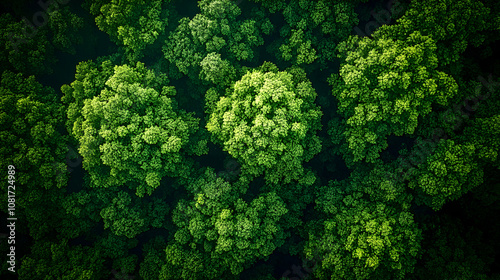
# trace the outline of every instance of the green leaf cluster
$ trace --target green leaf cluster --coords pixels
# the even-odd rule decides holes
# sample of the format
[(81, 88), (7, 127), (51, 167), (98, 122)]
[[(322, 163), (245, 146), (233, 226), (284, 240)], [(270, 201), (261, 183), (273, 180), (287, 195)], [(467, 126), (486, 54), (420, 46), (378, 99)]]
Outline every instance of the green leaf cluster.
[[(264, 44), (263, 34), (270, 34), (273, 26), (268, 19), (261, 15), (255, 19), (237, 19), (241, 14), (241, 10), (232, 0), (204, 0), (198, 2), (201, 12), (192, 18), (182, 18), (177, 27), (169, 36), (163, 48), (163, 52), (166, 59), (178, 68), (180, 72), (196, 80), (200, 72), (203, 78), (213, 82), (220, 82), (231, 77), (213, 78), (214, 75), (221, 77), (229, 74), (233, 71), (226, 60), (235, 63), (254, 60), (257, 54), (254, 48)], [(209, 65), (217, 62), (221, 67), (221, 73), (206, 73), (213, 71)], [(222, 55), (219, 59), (217, 54)]]
[(331, 181), (327, 187), (322, 188), (316, 201), (318, 210), (327, 214), (325, 218), (320, 225), (312, 226), (305, 246), (304, 253), (308, 259), (312, 259), (317, 254), (321, 254), (321, 262), (314, 274), (320, 279), (388, 279), (394, 277), (401, 278), (412, 272), (419, 253), (421, 236), (413, 215), (409, 210), (409, 203), (404, 203), (400, 205), (369, 199), (363, 191), (351, 186), (355, 182), (340, 181)]

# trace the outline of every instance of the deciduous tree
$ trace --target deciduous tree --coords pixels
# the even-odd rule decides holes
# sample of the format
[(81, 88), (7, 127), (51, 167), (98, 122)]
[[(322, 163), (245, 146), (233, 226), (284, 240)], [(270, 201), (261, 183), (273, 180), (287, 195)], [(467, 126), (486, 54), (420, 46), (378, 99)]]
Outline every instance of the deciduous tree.
[(164, 32), (167, 25), (169, 12), (166, 6), (169, 0), (140, 1), (130, 0), (120, 1), (122, 0), (108, 0), (90, 1), (86, 0), (84, 5), (95, 17), (95, 21), (99, 29), (109, 34), (112, 39), (117, 43), (126, 47), (127, 53), (127, 57), (130, 61), (135, 62), (142, 58), (144, 49), (149, 45), (153, 44), (158, 37)]
[[(163, 74), (157, 76), (138, 62), (134, 68), (126, 65), (113, 67), (112, 76), (107, 79), (98, 78), (101, 83), (106, 80), (105, 85), (101, 84), (97, 89), (101, 88), (101, 92), (90, 92), (80, 86), (82, 80), (93, 77), (96, 73), (92, 71), (82, 78), (77, 74), (77, 82), (71, 88), (66, 86), (62, 89), (67, 95), (77, 96), (74, 107), (68, 109), (69, 119), (74, 119), (73, 132), (80, 144), (79, 151), (83, 157), (83, 167), (89, 171), (94, 184), (101, 187), (116, 186), (127, 184), (141, 197), (151, 192), (160, 185), (160, 180), (166, 175), (187, 177), (190, 169), (189, 162), (184, 159), (185, 154), (200, 154), (206, 152), (198, 143), (190, 142), (190, 136), (198, 130), (198, 120), (190, 114), (178, 109), (175, 101), (170, 97), (176, 94), (173, 86), (167, 86), (168, 80)], [(81, 117), (73, 110), (83, 103)], [(109, 63), (103, 63), (104, 68), (110, 67)], [(71, 101), (71, 96), (66, 98)]]
[(282, 216), (288, 211), (280, 198), (273, 192), (261, 194), (250, 202), (244, 201), (241, 197), (241, 191), (222, 179), (217, 178), (213, 170), (208, 169), (205, 174), (192, 184), (188, 189), (195, 193), (194, 200), (190, 202), (181, 199), (173, 214), (173, 220), (178, 228), (175, 234), (175, 239), (169, 243), (166, 249), (167, 262), (162, 268), (160, 279), (220, 279), (221, 275), (237, 275), (247, 268), (258, 259), (265, 259), (277, 248), (283, 245), (286, 234), (278, 223)]
[(314, 103), (316, 93), (311, 84), (307, 79), (295, 81), (292, 75), (286, 72), (263, 72), (257, 71), (248, 72), (240, 81), (235, 83), (233, 87), (225, 96), (221, 97), (210, 117), (207, 127), (226, 151), (242, 163), (244, 171), (253, 176), (265, 175), (268, 181), (276, 183), (282, 180), (288, 182), (301, 179), (304, 172), (302, 163), (310, 160), (321, 148), (320, 139), (315, 134), (321, 127), (320, 120), (322, 113)]
[[(414, 134), (419, 118), (430, 113), (434, 104), (444, 106), (448, 104), (450, 98), (457, 94), (458, 87), (454, 79), (445, 73), (437, 70), (438, 60), (435, 53), (436, 47), (434, 42), (431, 38), (415, 32), (403, 40), (394, 40), (384, 37), (373, 39), (364, 38), (358, 42), (359, 47), (352, 51), (343, 46), (339, 48), (347, 53), (345, 62), (341, 67), (339, 75), (333, 74), (329, 81), (333, 89), (333, 93), (339, 101), (339, 112), (345, 117), (340, 126), (331, 131), (332, 137), (343, 142), (344, 158), (349, 164), (363, 160), (372, 162), (379, 157), (381, 151), (387, 148), (387, 135), (401, 136)], [(334, 135), (342, 132), (342, 137)]]

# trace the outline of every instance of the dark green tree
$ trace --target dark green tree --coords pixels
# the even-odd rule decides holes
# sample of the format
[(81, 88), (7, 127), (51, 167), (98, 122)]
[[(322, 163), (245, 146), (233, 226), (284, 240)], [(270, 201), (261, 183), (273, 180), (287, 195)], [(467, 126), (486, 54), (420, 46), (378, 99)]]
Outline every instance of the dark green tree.
[(395, 39), (403, 40), (413, 32), (418, 31), (423, 35), (432, 37), (436, 42), (437, 46), (436, 52), (439, 66), (447, 65), (460, 59), (460, 55), (464, 52), (469, 45), (476, 46), (481, 45), (491, 31), (498, 30), (500, 23), (500, 19), (497, 15), (490, 13), (490, 9), (483, 4), (482, 1), (472, 0), (461, 0), (457, 1), (449, 0), (441, 0), (437, 1), (429, 0), (414, 2), (413, 0), (403, 16), (397, 20), (397, 24), (382, 26), (377, 32), (372, 35), (376, 38), (381, 37), (389, 37)]
[(67, 6), (62, 9), (57, 8), (53, 1), (53, 6), (45, 12), (40, 11), (46, 18), (40, 25), (34, 24), (24, 17), (23, 20), (17, 21), (9, 13), (0, 15), (0, 71), (9, 70), (13, 70), (31, 75), (51, 74), (57, 60), (53, 54), (56, 49), (75, 54), (74, 44), (81, 43), (81, 37), (78, 33), (83, 27), (83, 19), (72, 12)]
[(289, 61), (294, 65), (306, 65), (314, 62), (318, 62), (321, 68), (326, 68), (326, 61), (333, 61), (336, 57), (335, 48), (338, 43), (346, 39), (351, 33), (352, 27), (358, 23), (357, 15), (354, 11), (355, 2), (343, 1), (331, 1), (321, 0), (317, 1), (297, 0), (290, 1), (262, 1), (262, 4), (268, 8), (271, 13), (281, 12), (283, 14), (286, 24), (279, 30), (281, 39), (269, 45), (268, 51), (275, 53), (279, 60)]
[[(315, 254), (319, 255), (320, 263), (314, 273), (319, 279), (382, 279), (401, 278), (413, 271), (420, 248), (421, 235), (411, 212), (408, 197), (400, 204), (372, 200), (363, 192), (364, 188), (359, 188), (356, 183), (331, 181), (327, 187), (320, 188), (318, 192), (317, 205), (318, 210), (327, 214), (326, 218), (318, 223), (313, 221), (309, 229), (309, 239), (306, 244), (304, 253), (308, 259), (312, 259)], [(371, 182), (365, 182), (365, 186), (371, 186)]]
[(75, 246), (70, 246), (67, 240), (63, 240), (59, 242), (43, 241), (36, 242), (33, 247), (30, 254), (22, 258), (21, 262), (22, 264), (19, 270), (19, 279), (75, 279), (82, 280), (101, 279), (106, 275), (104, 267), (104, 259), (100, 256), (100, 252), (91, 247), (83, 246), (79, 245)]
[(0, 61), (1, 63), (0, 70), (10, 70), (24, 73), (29, 75), (38, 74), (49, 74), (53, 72), (52, 68), (56, 61), (54, 57), (54, 47), (49, 41), (48, 28), (39, 28), (27, 21), (17, 21), (9, 14), (2, 14), (0, 17)]
[(498, 170), (500, 166), (500, 161), (498, 154), (500, 147), (499, 135), (500, 117), (497, 112), (500, 108), (500, 103), (498, 99), (499, 91), (494, 87), (481, 90), (478, 83), (466, 83), (461, 85), (461, 95), (466, 96), (466, 101), (460, 100), (463, 106), (457, 106), (431, 113), (425, 118), (417, 133), (421, 135), (405, 157), (400, 158), (398, 174), (401, 174), (400, 179), (408, 180), (408, 186), (417, 192), (416, 200), (418, 204), (425, 204), (438, 211), (448, 201), (456, 200), (466, 193), (483, 183), (485, 176), (485, 170), (493, 168)]
[[(45, 87), (38, 83), (33, 76), (26, 78), (20, 73), (16, 74), (9, 71), (3, 71), (0, 83), (0, 163), (7, 171), (7, 166), (11, 165), (15, 167), (14, 179), (9, 185), (15, 187), (8, 189), (15, 192), (17, 209), (15, 215), (27, 222), (32, 237), (39, 238), (51, 231), (53, 226), (58, 224), (58, 205), (67, 185), (68, 177), (66, 162), (67, 140), (60, 132), (63, 125), (64, 109), (52, 88)], [(8, 177), (5, 171), (4, 178), (6, 183), (2, 185), (2, 198), (7, 201)], [(1, 206), (2, 211), (7, 212), (7, 202)]]
[(150, 1), (120, 0), (107, 0), (91, 1), (87, 0), (84, 5), (95, 17), (95, 21), (99, 29), (109, 34), (112, 40), (119, 45), (125, 46), (127, 53), (127, 57), (130, 61), (135, 62), (142, 58), (144, 49), (149, 45), (153, 44), (158, 37), (164, 32), (167, 25), (169, 12), (166, 6), (170, 1), (158, 0)]
[(76, 15), (70, 11), (69, 7), (65, 7), (62, 9), (55, 10), (49, 13), (49, 18), (48, 25), (51, 35), (52, 41), (51, 41), (54, 47), (60, 50), (66, 51), (72, 54), (76, 54), (75, 44), (81, 44), (83, 40), (82, 36), (77, 32), (83, 28), (83, 18)]
[(161, 268), (166, 259), (166, 254), (165, 249), (167, 244), (162, 236), (157, 236), (150, 240), (144, 245), (143, 250), (144, 261), (140, 263), (140, 268), (139, 272), (140, 276), (144, 279), (159, 279)]
[[(255, 47), (263, 45), (264, 41), (262, 35), (270, 33), (273, 27), (268, 18), (264, 17), (262, 13), (255, 12), (257, 16), (250, 19), (236, 19), (241, 13), (240, 8), (231, 0), (203, 0), (198, 2), (201, 12), (192, 18), (182, 18), (175, 31), (170, 34), (163, 49), (164, 56), (168, 61), (176, 66), (181, 73), (188, 75), (191, 79), (196, 80), (201, 72), (202, 77), (211, 81), (213, 73), (207, 76), (208, 62), (217, 59), (217, 53), (221, 55), (223, 67), (222, 71), (228, 74), (232, 71), (225, 61), (227, 60), (232, 63), (237, 63), (241, 61), (253, 61), (256, 55)], [(223, 79), (229, 79), (230, 75)], [(220, 78), (214, 81), (218, 82)]]
[(244, 183), (239, 182), (232, 185), (220, 178), (217, 178), (213, 170), (208, 169), (205, 174), (189, 186), (189, 190), (195, 194), (194, 200), (190, 202), (181, 200), (174, 211), (173, 220), (178, 228), (175, 234), (175, 239), (168, 243), (166, 250), (167, 263), (161, 267), (160, 279), (221, 279), (222, 275), (237, 275), (254, 263), (258, 259), (265, 259), (277, 248), (283, 245), (286, 234), (278, 223), (282, 216), (288, 211), (280, 198), (273, 192), (261, 194), (250, 202), (243, 201), (240, 194), (245, 191)]

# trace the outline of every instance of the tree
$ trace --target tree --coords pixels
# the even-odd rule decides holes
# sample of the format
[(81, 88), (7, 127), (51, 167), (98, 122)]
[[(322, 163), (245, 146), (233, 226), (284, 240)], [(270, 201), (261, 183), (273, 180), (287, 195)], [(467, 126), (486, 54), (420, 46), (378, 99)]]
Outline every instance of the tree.
[(84, 189), (66, 196), (61, 203), (66, 214), (62, 219), (62, 225), (57, 229), (62, 233), (64, 237), (75, 238), (80, 235), (88, 233), (90, 229), (96, 226), (98, 222), (103, 221), (104, 229), (109, 229), (116, 236), (125, 236), (130, 239), (134, 238), (139, 234), (147, 231), (152, 228), (167, 228), (167, 217), (169, 217), (169, 206), (165, 203), (164, 198), (154, 197), (147, 199), (141, 199), (118, 187), (100, 188), (93, 186), (88, 175), (85, 175), (84, 179), (85, 183)]
[(201, 79), (212, 83), (218, 85), (225, 85), (229, 86), (235, 78), (235, 70), (233, 66), (226, 60), (221, 59), (221, 55), (217, 53), (209, 53), (200, 63), (201, 68), (200, 75)]
[(152, 1), (143, 1), (128, 0), (124, 1), (114, 0), (100, 0), (98, 1), (85, 1), (84, 5), (95, 17), (95, 21), (99, 29), (109, 34), (112, 40), (118, 44), (126, 47), (127, 53), (127, 58), (132, 62), (137, 62), (143, 55), (143, 50), (149, 45), (153, 44), (158, 37), (164, 32), (168, 22), (167, 20), (169, 13), (165, 6), (169, 1), (158, 0)]
[[(429, 154), (423, 163), (418, 165), (417, 169), (408, 171), (408, 187), (416, 190), (418, 195), (417, 200), (417, 204), (425, 204), (434, 209), (438, 210), (448, 201), (457, 199), (470, 190), (483, 182), (483, 170), (477, 160), (482, 156), (478, 152), (479, 148), (470, 143), (459, 144), (452, 140), (441, 140), (433, 147), (429, 147)], [(419, 138), (415, 147), (424, 146)]]
[(329, 81), (333, 89), (333, 94), (339, 101), (339, 112), (345, 117), (340, 127), (333, 129), (330, 133), (342, 133), (342, 137), (334, 136), (337, 140), (336, 145), (340, 139), (343, 143), (344, 158), (349, 165), (362, 160), (373, 162), (387, 146), (387, 135), (393, 135), (400, 136), (413, 134), (418, 124), (418, 119), (430, 113), (434, 104), (446, 106), (451, 98), (457, 93), (458, 87), (453, 78), (444, 73), (437, 70), (438, 60), (435, 53), (436, 47), (434, 42), (430, 37), (422, 36), (419, 32), (415, 32), (404, 40), (394, 40), (384, 37), (373, 39), (364, 38), (358, 41), (359, 47), (351, 52), (344, 44), (339, 49), (345, 52), (346, 62), (341, 66), (340, 75), (333, 74)]
[(91, 236), (94, 242), (95, 249), (99, 251), (102, 258), (114, 260), (122, 259), (126, 258), (130, 255), (129, 250), (137, 246), (138, 242), (135, 238), (131, 239), (124, 236), (118, 236), (109, 231), (104, 231), (104, 233), (98, 236), (94, 235)]
[(146, 230), (145, 219), (142, 217), (137, 205), (135, 207), (131, 207), (131, 198), (125, 191), (120, 191), (108, 207), (102, 209), (100, 213), (104, 221), (104, 229), (111, 227), (112, 232), (119, 236), (119, 235), (123, 235), (129, 238), (134, 238), (138, 234), (143, 232)]
[(357, 15), (354, 11), (354, 3), (347, 1), (329, 1), (321, 0), (317, 1), (297, 0), (290, 1), (255, 1), (260, 2), (269, 9), (271, 13), (282, 12), (286, 23), (280, 30), (281, 39), (270, 45), (268, 51), (275, 53), (278, 59), (286, 61), (290, 61), (293, 65), (304, 65), (311, 64), (316, 61), (320, 63), (320, 67), (326, 68), (326, 62), (333, 61), (336, 57), (334, 50), (337, 44), (347, 38), (351, 33), (352, 27), (358, 23)]
[(276, 183), (282, 180), (289, 182), (293, 180), (299, 180), (304, 172), (302, 163), (308, 161), (321, 150), (320, 140), (314, 133), (321, 128), (320, 120), (322, 113), (314, 103), (316, 93), (307, 79), (295, 81), (291, 74), (284, 72), (270, 72), (252, 71), (243, 76), (225, 96), (221, 97), (210, 117), (207, 128), (222, 145), (224, 150), (241, 162), (244, 171), (253, 176), (265, 174), (266, 180)]
[(213, 170), (207, 169), (203, 175), (189, 186), (189, 190), (195, 195), (193, 201), (181, 200), (174, 211), (173, 220), (179, 229), (175, 232), (175, 239), (168, 243), (166, 250), (167, 263), (163, 266), (159, 279), (221, 279), (222, 275), (237, 275), (254, 263), (258, 259), (266, 259), (273, 251), (284, 243), (285, 233), (278, 223), (282, 216), (288, 211), (280, 198), (273, 192), (262, 194), (248, 203), (239, 196), (246, 190), (231, 184), (217, 177)]
[(490, 14), (490, 9), (484, 6), (481, 1), (471, 0), (462, 0), (458, 1), (448, 0), (441, 0), (437, 1), (425, 0), (426, 1), (412, 2), (406, 12), (401, 18), (397, 20), (397, 24), (382, 26), (378, 31), (373, 34), (374, 38), (385, 37), (402, 40), (413, 32), (418, 31), (423, 35), (433, 38), (437, 45), (436, 51), (439, 65), (443, 66), (459, 60), (460, 56), (466, 49), (468, 45), (479, 46), (485, 40), (488, 31), (497, 30), (500, 23), (500, 18), (494, 14)]
[(82, 37), (76, 32), (83, 27), (83, 18), (71, 13), (69, 7), (65, 7), (65, 8), (58, 10), (53, 11), (49, 13), (49, 21), (48, 25), (52, 36), (52, 41), (51, 41), (55, 48), (66, 51), (72, 54), (77, 54), (73, 44), (78, 44), (82, 43)]
[(59, 49), (74, 54), (75, 50), (73, 45), (79, 43), (81, 39), (78, 32), (83, 26), (83, 19), (72, 13), (68, 7), (61, 9), (55, 9), (52, 6), (45, 15), (46, 19), (40, 24), (34, 24), (25, 18), (20, 21), (16, 21), (9, 13), (0, 15), (0, 63), (1, 61), (0, 71), (9, 70), (13, 70), (31, 75), (36, 74), (52, 74), (54, 65), (58, 61), (54, 56), (54, 50)]
[(166, 255), (164, 248), (166, 248), (166, 244), (165, 239), (161, 236), (157, 236), (150, 240), (144, 245), (143, 249), (144, 261), (140, 264), (140, 268), (139, 272), (140, 276), (144, 279), (160, 279), (159, 276), (161, 269), (162, 265), (165, 261)]
[(399, 161), (402, 171), (406, 176), (402, 178), (408, 181), (408, 186), (417, 192), (416, 200), (418, 204), (425, 204), (435, 210), (441, 209), (446, 202), (456, 200), (466, 193), (483, 183), (484, 179), (488, 177), (485, 170), (500, 168), (500, 160), (498, 156), (500, 145), (499, 137), (500, 117), (497, 113), (500, 106), (497, 91), (492, 90), (487, 99), (484, 92), (474, 92), (477, 88), (477, 83), (463, 83), (460, 88), (463, 96), (467, 96), (467, 100), (476, 100), (474, 105), (468, 106), (469, 101), (463, 102), (467, 106), (450, 108), (432, 113), (422, 120), (422, 124), (417, 133), (422, 136), (416, 139), (416, 143), (409, 152), (408, 156)]
[(313, 221), (309, 229), (309, 239), (306, 243), (304, 251), (308, 259), (312, 259), (315, 251), (320, 257), (321, 263), (313, 273), (320, 279), (389, 279), (394, 277), (401, 278), (412, 272), (420, 249), (420, 231), (413, 219), (413, 215), (409, 210), (408, 199), (400, 205), (370, 200), (363, 192), (351, 187), (351, 183), (346, 181), (331, 181), (328, 186), (319, 189), (316, 202), (318, 210), (328, 215), (319, 225)]
[(291, 34), (289, 40), (287, 40), (287, 44), (282, 44), (279, 48), (283, 60), (293, 60), (292, 64), (294, 65), (309, 64), (313, 63), (318, 57), (316, 54), (316, 50), (312, 48), (312, 41), (304, 38), (304, 32), (302, 29), (294, 30), (291, 30)]
[(53, 55), (54, 48), (49, 41), (47, 28), (37, 28), (27, 21), (15, 21), (13, 17), (9, 14), (2, 14), (0, 17), (1, 28), (0, 26), (0, 60), (2, 63), (0, 71), (8, 70), (25, 73), (29, 75), (38, 74), (50, 74), (53, 70), (51, 68), (56, 61)]
[[(177, 67), (179, 71), (194, 80), (198, 79), (202, 66), (203, 70), (202, 79), (207, 73), (208, 61), (213, 61), (219, 53), (223, 62), (227, 59), (231, 63), (237, 63), (241, 61), (253, 61), (257, 53), (254, 48), (263, 44), (262, 34), (270, 34), (273, 27), (269, 20), (260, 13), (252, 12), (256, 17), (244, 20), (235, 20), (241, 13), (240, 8), (231, 0), (204, 0), (198, 2), (201, 12), (192, 18), (182, 18), (175, 31), (171, 33), (163, 48), (163, 52), (166, 59)], [(224, 62), (224, 71), (231, 71), (229, 66)]]
[[(184, 160), (184, 155), (205, 153), (205, 149), (199, 147), (200, 143), (190, 143), (190, 136), (198, 130), (198, 120), (191, 115), (177, 108), (176, 102), (169, 97), (175, 95), (175, 89), (171, 86), (167, 86), (168, 80), (164, 75), (157, 76), (151, 71), (145, 68), (144, 64), (138, 62), (134, 68), (127, 65), (115, 66), (113, 75), (108, 79), (100, 92), (96, 95), (83, 100), (82, 118), (75, 121), (73, 131), (80, 144), (79, 151), (83, 158), (83, 167), (88, 170), (95, 185), (102, 187), (117, 186), (128, 184), (140, 197), (149, 194), (159, 186), (161, 179), (165, 176), (182, 176), (187, 178), (190, 167), (188, 161)], [(70, 94), (74, 94), (73, 90), (81, 90), (76, 83), (72, 90), (67, 87), (63, 90)]]
[[(27, 221), (33, 238), (39, 238), (52, 230), (54, 225), (58, 224), (58, 203), (65, 190), (68, 179), (66, 163), (67, 139), (60, 133), (63, 122), (64, 108), (57, 100), (57, 96), (52, 88), (45, 87), (38, 83), (33, 76), (25, 78), (22, 74), (5, 71), (1, 75), (0, 88), (0, 137), (1, 141), (0, 156), (0, 165), (6, 168), (10, 165), (14, 166), (14, 179), (8, 179), (12, 183), (2, 185), (2, 197), (7, 201), (7, 190), (14, 191), (19, 218)], [(7, 212), (7, 204), (2, 204), (2, 211)], [(7, 172), (3, 175), (6, 183), (8, 176)], [(38, 209), (45, 209), (45, 214)]]
[[(64, 110), (63, 106), (58, 102), (53, 88), (45, 87), (38, 83), (33, 76), (26, 78), (21, 74), (6, 71), (2, 73), (0, 89), (2, 99), (1, 108), (2, 116), (0, 120), (2, 129), (1, 133), (4, 144), (2, 150), (2, 166), (13, 164), (21, 175), (20, 184), (27, 184), (35, 178), (39, 179), (40, 185), (46, 189), (55, 187), (60, 188), (65, 186), (67, 178), (63, 168), (65, 159), (66, 147), (64, 137), (58, 132), (62, 123)], [(60, 172), (64, 174), (56, 174)]]
[(90, 179), (88, 175), (85, 175), (84, 180), (84, 189), (80, 191), (65, 196), (60, 203), (65, 214), (61, 219), (61, 225), (56, 229), (59, 231), (62, 238), (77, 238), (77, 237), (87, 233), (98, 224), (102, 219), (100, 212), (103, 207), (103, 201), (98, 197), (102, 197), (102, 192), (109, 190), (96, 188), (91, 189), (88, 185)]
[(98, 58), (96, 62), (92, 61), (88, 61), (80, 62), (76, 67), (75, 81), (74, 81), (69, 85), (62, 85), (61, 90), (64, 95), (61, 99), (63, 103), (67, 106), (67, 114), (66, 127), (70, 135), (77, 139), (81, 138), (83, 135), (82, 124), (84, 120), (82, 113), (82, 109), (84, 105), (84, 100), (93, 98), (105, 88), (105, 83), (114, 74), (114, 65), (117, 61), (116, 55), (114, 56)]
[(63, 240), (59, 242), (43, 241), (39, 241), (33, 246), (31, 254), (23, 257), (21, 261), (22, 264), (19, 270), (19, 279), (45, 279), (49, 278), (56, 279), (76, 279), (80, 280), (89, 279), (102, 279), (105, 275), (103, 263), (104, 259), (100, 257), (99, 251), (87, 246), (69, 246), (67, 240)]
[(129, 238), (133, 238), (137, 235), (148, 230), (152, 226), (159, 228), (164, 227), (164, 222), (168, 213), (168, 206), (155, 197), (152, 202), (148, 203), (136, 197), (131, 197), (126, 191), (118, 191), (115, 197), (110, 201), (104, 204), (106, 205), (100, 212), (100, 214), (103, 219), (105, 229), (110, 228), (113, 233), (118, 236), (125, 236)]

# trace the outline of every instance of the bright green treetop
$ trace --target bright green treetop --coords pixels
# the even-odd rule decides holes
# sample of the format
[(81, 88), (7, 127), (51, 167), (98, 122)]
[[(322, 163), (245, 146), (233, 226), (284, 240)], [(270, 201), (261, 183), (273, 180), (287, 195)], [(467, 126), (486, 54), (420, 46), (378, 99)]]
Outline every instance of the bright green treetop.
[(255, 177), (265, 173), (267, 181), (276, 182), (282, 179), (287, 182), (300, 179), (304, 171), (302, 163), (309, 160), (321, 150), (320, 140), (315, 134), (321, 127), (320, 120), (322, 113), (314, 103), (316, 93), (310, 82), (305, 79), (297, 82), (290, 73), (284, 72), (270, 72), (252, 71), (243, 76), (225, 96), (221, 97), (210, 117), (207, 128), (231, 155), (242, 162), (244, 170)]

